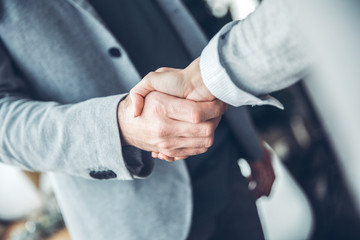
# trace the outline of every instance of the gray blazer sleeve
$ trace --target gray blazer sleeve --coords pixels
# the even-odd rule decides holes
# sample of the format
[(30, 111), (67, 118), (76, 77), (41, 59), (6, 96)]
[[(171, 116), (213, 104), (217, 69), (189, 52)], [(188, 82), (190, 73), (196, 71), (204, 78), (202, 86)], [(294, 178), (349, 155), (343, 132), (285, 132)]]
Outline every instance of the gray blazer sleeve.
[(268, 97), (264, 98), (265, 94), (285, 88), (306, 75), (310, 60), (305, 53), (305, 47), (302, 43), (300, 31), (295, 23), (293, 15), (294, 10), (297, 1), (291, 0), (264, 0), (255, 12), (243, 21), (234, 21), (225, 26), (210, 42), (202, 53), (200, 63), (202, 76), (205, 84), (214, 95), (216, 97), (234, 106), (247, 105), (255, 105), (270, 104), (277, 105), (273, 100)]
[[(111, 170), (117, 175), (116, 179), (123, 180), (130, 180), (134, 178), (126, 166), (123, 158), (116, 113), (119, 102), (125, 95), (119, 95), (93, 99), (75, 104), (63, 105), (56, 102), (46, 102), (33, 100), (28, 93), (26, 84), (23, 80), (14, 74), (10, 61), (4, 49), (0, 45), (0, 162), (18, 166), (26, 170), (61, 172), (90, 179), (89, 172), (94, 171), (102, 171)], [(141, 173), (139, 164), (135, 164), (134, 168)]]

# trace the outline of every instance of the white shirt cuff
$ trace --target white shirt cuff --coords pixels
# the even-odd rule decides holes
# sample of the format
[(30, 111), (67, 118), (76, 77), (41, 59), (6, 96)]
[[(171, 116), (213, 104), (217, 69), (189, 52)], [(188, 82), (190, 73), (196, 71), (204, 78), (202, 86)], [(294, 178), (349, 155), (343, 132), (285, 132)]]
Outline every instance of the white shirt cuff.
[(257, 97), (243, 90), (236, 86), (227, 73), (225, 68), (221, 65), (219, 53), (219, 46), (218, 44), (224, 34), (225, 34), (238, 22), (232, 22), (223, 27), (223, 29), (214, 36), (209, 43), (202, 52), (200, 60), (200, 67), (201, 73), (204, 83), (211, 93), (218, 99), (233, 106), (253, 105), (271, 105), (281, 109), (285, 107), (277, 100), (269, 95), (261, 96)]

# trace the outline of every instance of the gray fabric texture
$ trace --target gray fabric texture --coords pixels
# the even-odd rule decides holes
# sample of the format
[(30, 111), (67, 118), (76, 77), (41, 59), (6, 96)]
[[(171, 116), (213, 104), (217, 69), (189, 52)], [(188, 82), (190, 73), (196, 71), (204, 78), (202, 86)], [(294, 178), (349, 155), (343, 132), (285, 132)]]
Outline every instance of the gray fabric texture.
[(235, 106), (248, 105), (261, 105), (268, 104), (280, 107), (280, 105), (267, 97), (264, 102), (263, 96), (274, 91), (282, 89), (307, 76), (310, 64), (312, 61), (306, 53), (307, 45), (304, 40), (301, 30), (298, 23), (296, 7), (300, 1), (292, 0), (264, 0), (260, 5), (256, 11), (243, 21), (234, 21), (223, 27), (204, 50), (201, 57), (201, 68), (205, 84), (216, 97), (226, 102)]
[(305, 76), (307, 67), (309, 66), (309, 59), (305, 55), (303, 43), (300, 32), (294, 22), (293, 13), (293, 0), (264, 0), (253, 14), (243, 21), (238, 22), (219, 39), (219, 49), (220, 61), (225, 68), (236, 85), (246, 91), (256, 95), (266, 94), (286, 87)]
[[(158, 160), (151, 159), (149, 155), (135, 148), (122, 151), (116, 115), (116, 110), (119, 102), (140, 79), (125, 51), (108, 30), (91, 6), (85, 0), (39, 0), (35, 1), (5, 0), (0, 2), (0, 34), (1, 38), (0, 61), (0, 161), (34, 171), (49, 172), (66, 222), (73, 240), (124, 239), (133, 240), (151, 239), (162, 240), (186, 238), (191, 223), (192, 197), (190, 179), (184, 162), (168, 163)], [(184, 30), (182, 39), (194, 43), (206, 42), (198, 36), (199, 29), (178, 0), (159, 1), (169, 17), (179, 15), (186, 21), (175, 21)], [(100, 181), (90, 178), (89, 172), (93, 170), (109, 170), (116, 172), (117, 178), (112, 180)], [(117, 58), (109, 56), (108, 50), (113, 47), (120, 49), (121, 57)], [(135, 158), (128, 167), (124, 158)], [(202, 50), (195, 48), (193, 55)], [(147, 179), (134, 179), (134, 177), (144, 177)]]
[[(192, 208), (190, 180), (184, 162), (169, 164), (157, 160), (155, 170), (146, 172), (150, 175), (146, 180), (140, 179), (132, 180), (133, 176), (127, 169), (123, 158), (116, 116), (117, 105), (121, 99), (140, 79), (123, 49), (84, 1), (4, 1), (0, 3), (1, 14), (0, 33), (2, 42), (0, 72), (0, 145), (0, 161), (26, 169), (50, 173), (63, 214), (71, 235), (74, 240), (105, 239), (185, 239), (190, 225)], [(89, 171), (111, 169), (117, 174), (117, 179), (104, 181), (93, 180), (89, 176)], [(118, 47), (123, 55), (119, 58), (112, 58), (107, 51), (112, 47)], [(150, 164), (155, 160), (143, 158), (138, 161)], [(143, 156), (134, 152), (131, 156)]]

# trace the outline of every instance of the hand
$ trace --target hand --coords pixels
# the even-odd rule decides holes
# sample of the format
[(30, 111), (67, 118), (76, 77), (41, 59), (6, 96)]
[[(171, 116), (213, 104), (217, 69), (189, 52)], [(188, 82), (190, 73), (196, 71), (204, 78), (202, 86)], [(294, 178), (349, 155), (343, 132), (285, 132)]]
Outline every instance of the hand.
[(146, 151), (159, 152), (168, 156), (170, 161), (187, 158), (189, 156), (200, 154), (206, 152), (209, 147), (213, 144), (214, 136), (214, 132), (226, 107), (225, 104), (218, 100), (210, 102), (201, 102), (197, 103), (190, 100), (182, 99), (157, 92), (152, 92), (146, 98), (142, 115), (136, 118), (133, 117), (132, 110), (132, 102), (128, 96), (119, 104), (118, 111), (118, 116), (121, 135), (123, 139), (122, 143), (126, 145), (131, 145)]
[(271, 152), (263, 145), (262, 150), (263, 148), (263, 154), (261, 159), (255, 162), (249, 164), (251, 169), (251, 174), (248, 180), (249, 180), (249, 186), (251, 189), (251, 183), (257, 184), (256, 185), (253, 190), (254, 193), (256, 198), (257, 199), (263, 196), (269, 196), (275, 179), (275, 175), (272, 164), (271, 159)]
[(187, 68), (183, 69), (165, 68), (161, 68), (154, 72), (152, 72), (145, 76), (130, 92), (130, 96), (134, 106), (134, 116), (136, 117), (141, 115), (144, 103), (144, 97), (152, 91), (157, 91), (181, 98), (197, 101), (211, 101), (215, 99), (203, 82), (200, 70), (200, 57), (191, 63)]

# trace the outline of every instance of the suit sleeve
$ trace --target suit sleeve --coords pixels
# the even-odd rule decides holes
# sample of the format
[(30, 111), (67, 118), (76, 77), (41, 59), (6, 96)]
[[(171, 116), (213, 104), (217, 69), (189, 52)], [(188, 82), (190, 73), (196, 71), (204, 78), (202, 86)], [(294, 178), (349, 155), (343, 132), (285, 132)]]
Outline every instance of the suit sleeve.
[(132, 180), (134, 175), (128, 169), (141, 173), (142, 163), (138, 158), (143, 157), (139, 148), (137, 156), (127, 153), (128, 157), (138, 159), (128, 168), (124, 160), (117, 120), (117, 108), (120, 101), (125, 95), (119, 95), (93, 99), (75, 104), (62, 105), (56, 102), (37, 101), (31, 98), (25, 82), (14, 73), (11, 63), (4, 49), (0, 45), (0, 162), (32, 171), (51, 172), (60, 172), (85, 178), (92, 179), (89, 173), (94, 172), (105, 172), (110, 170), (114, 173), (111, 178), (122, 180)]
[(224, 26), (202, 52), (200, 60), (200, 66), (203, 79), (205, 84), (215, 97), (225, 102), (234, 106), (249, 105), (261, 105), (268, 104), (281, 107), (281, 104), (267, 94), (284, 88), (292, 84), (306, 75), (310, 60), (305, 53), (306, 47), (302, 44), (300, 31), (294, 19), (293, 14), (296, 1), (292, 0), (264, 0), (255, 12), (246, 19), (242, 21), (234, 21)]

